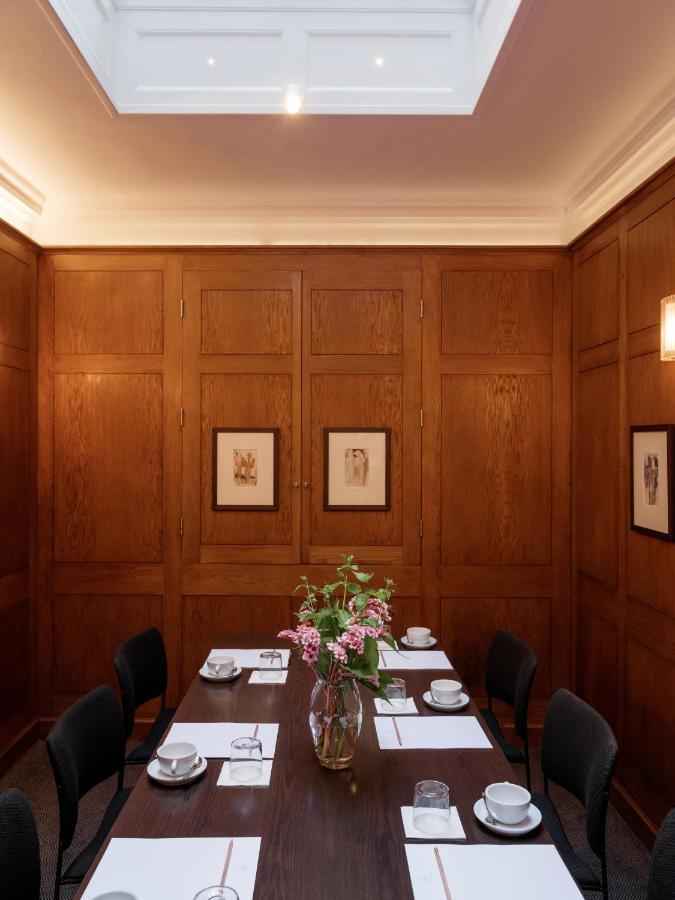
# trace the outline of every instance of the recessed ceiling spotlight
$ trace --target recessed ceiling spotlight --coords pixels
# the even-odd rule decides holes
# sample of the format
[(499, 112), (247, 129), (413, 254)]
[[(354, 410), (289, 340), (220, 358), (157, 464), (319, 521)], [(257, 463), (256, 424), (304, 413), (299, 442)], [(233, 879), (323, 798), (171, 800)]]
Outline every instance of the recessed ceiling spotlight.
[(289, 84), (286, 90), (285, 99), (285, 108), (287, 112), (292, 115), (297, 114), (301, 110), (303, 102), (302, 94), (298, 85), (296, 84)]
[(384, 63), (384, 58), (381, 56), (377, 56), (375, 59), (375, 65), (378, 67), (383, 67)]
[(208, 66), (213, 67), (215, 64), (215, 58), (211, 57), (209, 57), (208, 59), (207, 57), (207, 62)]

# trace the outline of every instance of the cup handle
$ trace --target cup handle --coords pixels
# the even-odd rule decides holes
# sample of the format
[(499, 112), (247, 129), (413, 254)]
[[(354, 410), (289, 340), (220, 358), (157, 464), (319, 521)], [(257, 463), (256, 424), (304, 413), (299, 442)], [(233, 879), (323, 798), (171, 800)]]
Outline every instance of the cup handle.
[(178, 761), (177, 760), (173, 760), (171, 764), (171, 774), (175, 776), (177, 769), (177, 765)]

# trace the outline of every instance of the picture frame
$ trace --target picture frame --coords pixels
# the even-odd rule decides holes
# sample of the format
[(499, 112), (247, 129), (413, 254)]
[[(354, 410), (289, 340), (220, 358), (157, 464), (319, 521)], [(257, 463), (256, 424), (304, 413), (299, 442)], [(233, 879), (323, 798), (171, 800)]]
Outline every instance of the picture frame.
[(324, 432), (324, 511), (390, 511), (391, 471), (391, 428), (325, 427)]
[(673, 489), (673, 479), (675, 475), (675, 425), (642, 425), (630, 427), (631, 530), (669, 542), (675, 541), (675, 493)]
[(240, 428), (214, 427), (212, 431), (212, 510), (217, 511), (274, 511), (279, 509), (279, 428)]

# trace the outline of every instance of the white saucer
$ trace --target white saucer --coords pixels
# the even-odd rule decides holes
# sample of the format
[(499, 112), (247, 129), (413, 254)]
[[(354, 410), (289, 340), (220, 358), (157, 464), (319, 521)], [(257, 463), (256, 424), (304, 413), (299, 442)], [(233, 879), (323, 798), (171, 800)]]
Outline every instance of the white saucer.
[(403, 635), (400, 640), (405, 647), (409, 649), (429, 649), (437, 644), (437, 639), (432, 636), (429, 637), (425, 643), (412, 643), (408, 640), (407, 635)]
[(238, 678), (242, 671), (242, 667), (236, 667), (227, 675), (222, 676), (211, 673), (205, 663), (199, 670), (199, 675), (205, 680), (218, 683), (229, 682)]
[(453, 704), (448, 705), (439, 703), (433, 699), (430, 691), (426, 691), (423, 696), (423, 699), (426, 704), (433, 709), (445, 712), (457, 712), (463, 710), (469, 705), (470, 699), (468, 694), (462, 692), (459, 699)]
[(520, 836), (525, 835), (535, 830), (541, 823), (542, 819), (542, 815), (539, 809), (532, 802), (527, 817), (521, 822), (514, 825), (509, 825), (497, 822), (493, 824), (489, 824), (487, 820), (487, 810), (484, 799), (480, 798), (474, 805), (474, 813), (479, 822), (488, 829), (498, 834), (509, 836)]
[(162, 771), (156, 758), (151, 761), (147, 768), (147, 772), (150, 779), (162, 785), (175, 786), (190, 784), (200, 777), (205, 771), (207, 767), (207, 761), (205, 757), (201, 757), (199, 765), (195, 767), (187, 774), (174, 776), (168, 775)]

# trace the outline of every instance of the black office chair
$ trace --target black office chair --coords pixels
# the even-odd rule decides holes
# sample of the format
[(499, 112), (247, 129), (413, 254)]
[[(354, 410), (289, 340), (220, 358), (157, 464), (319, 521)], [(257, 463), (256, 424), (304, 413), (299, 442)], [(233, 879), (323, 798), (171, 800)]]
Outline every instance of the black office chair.
[(161, 697), (161, 710), (151, 726), (149, 735), (144, 742), (129, 753), (126, 759), (126, 764), (146, 764), (152, 756), (163, 734), (175, 713), (175, 709), (165, 707), (165, 700), (168, 675), (166, 654), (163, 640), (159, 631), (153, 627), (132, 637), (119, 646), (115, 654), (114, 663), (120, 685), (126, 740), (130, 738), (134, 726), (136, 709), (150, 700)]
[[(486, 660), (485, 682), (488, 699), (488, 709), (481, 710), (484, 719), (500, 748), (510, 763), (524, 763), (526, 768), (527, 786), (531, 791), (531, 781), (528, 727), (528, 710), (530, 693), (537, 667), (537, 659), (530, 647), (511, 632), (504, 630), (498, 630), (493, 637)], [(507, 740), (493, 711), (493, 699), (497, 699), (511, 706), (515, 713), (515, 730), (523, 742), (523, 751)]]
[(29, 804), (24, 794), (17, 789), (10, 789), (0, 795), (0, 898), (21, 898), (21, 900), (39, 900), (41, 875), (39, 842), (35, 821)]
[[(130, 793), (122, 788), (124, 764), (125, 738), (121, 713), (115, 693), (111, 687), (103, 684), (82, 698), (60, 716), (47, 736), (47, 747), (56, 783), (59, 808), (59, 835), (54, 898), (58, 900), (60, 885), (78, 884), (87, 872)], [(63, 871), (63, 856), (71, 845), (77, 824), (79, 800), (92, 788), (115, 774), (118, 775), (117, 790), (104, 813), (99, 829), (91, 841)]]
[(675, 807), (666, 816), (658, 832), (653, 849), (649, 873), (647, 896), (647, 900), (675, 900)]
[[(547, 829), (573, 878), (581, 889), (602, 892), (604, 900), (608, 899), (608, 889), (605, 838), (605, 826), (610, 784), (615, 767), (618, 747), (613, 731), (601, 715), (579, 698), (563, 688), (553, 694), (544, 723), (541, 757), (545, 793), (533, 796), (533, 801), (540, 810)], [(600, 879), (585, 860), (577, 854), (568, 841), (556, 810), (549, 796), (549, 781), (556, 783), (576, 797), (584, 805), (586, 816), (586, 834), (589, 847), (599, 859), (601, 867)]]

